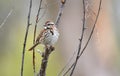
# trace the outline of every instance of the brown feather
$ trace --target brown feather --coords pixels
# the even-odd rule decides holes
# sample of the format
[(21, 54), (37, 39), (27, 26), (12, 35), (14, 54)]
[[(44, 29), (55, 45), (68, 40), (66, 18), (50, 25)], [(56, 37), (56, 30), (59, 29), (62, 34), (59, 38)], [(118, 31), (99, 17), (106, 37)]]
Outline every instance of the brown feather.
[(34, 49), (39, 43), (37, 43), (33, 45), (29, 50), (30, 51)]
[(42, 30), (41, 33), (37, 36), (36, 43), (28, 50), (30, 51), (34, 49), (37, 45), (41, 43), (40, 40), (43, 36), (43, 34), (45, 30), (46, 29)]
[(37, 35), (36, 43), (40, 41), (41, 37), (43, 37), (43, 35), (45, 30), (46, 29), (42, 30), (38, 36)]

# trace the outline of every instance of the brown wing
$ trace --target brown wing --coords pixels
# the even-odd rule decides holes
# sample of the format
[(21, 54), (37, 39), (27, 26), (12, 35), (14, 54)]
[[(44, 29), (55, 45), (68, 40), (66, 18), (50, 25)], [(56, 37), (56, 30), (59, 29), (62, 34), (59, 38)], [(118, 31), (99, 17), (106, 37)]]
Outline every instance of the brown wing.
[(38, 35), (36, 39), (36, 43), (40, 43), (40, 39), (43, 37), (45, 30), (45, 29), (41, 31), (39, 35)]
[(42, 42), (40, 42), (43, 37), (45, 30), (46, 29), (42, 30), (38, 36), (37, 35), (36, 43), (28, 50), (30, 51), (36, 47), (37, 45), (41, 43)]
[(34, 49), (39, 43), (37, 43), (33, 45), (29, 50), (30, 51)]

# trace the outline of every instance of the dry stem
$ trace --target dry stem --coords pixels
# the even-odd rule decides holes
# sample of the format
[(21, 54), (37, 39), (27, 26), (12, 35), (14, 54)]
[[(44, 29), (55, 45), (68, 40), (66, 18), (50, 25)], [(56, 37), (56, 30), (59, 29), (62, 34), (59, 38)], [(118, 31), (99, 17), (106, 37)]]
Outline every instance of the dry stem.
[(28, 35), (29, 27), (31, 25), (30, 22), (30, 18), (32, 5), (32, 0), (30, 0), (29, 12), (28, 13), (28, 18), (26, 31), (24, 41), (22, 54), (22, 58), (21, 71), (21, 76), (23, 76), (23, 72), (24, 68), (23, 70), (24, 66), (24, 62), (25, 52), (27, 39)]
[[(36, 21), (34, 29), (34, 33), (33, 44), (35, 44), (36, 33), (37, 25), (39, 21), (38, 18), (39, 20), (39, 15), (41, 8), (42, 4), (42, 0), (40, 0), (40, 2), (38, 12), (36, 16)], [(36, 71), (35, 70), (35, 49), (33, 49), (33, 65), (34, 75)]]
[[(81, 48), (82, 44), (82, 40), (83, 38), (81, 34), (81, 37), (78, 49), (78, 51), (75, 62), (73, 63), (63, 75), (64, 76), (72, 69), (71, 74), (70, 72), (70, 76), (72, 76), (75, 69), (77, 63), (80, 58), (84, 52), (86, 48), (88, 45), (89, 41), (90, 41), (92, 36), (94, 32), (95, 26), (96, 28), (96, 23), (97, 23), (100, 12), (102, 1), (103, 0), (100, 0), (99, 4), (99, 8), (97, 13), (95, 21), (91, 31), (88, 39), (84, 47), (83, 48), (82, 50)], [(84, 12), (82, 13), (84, 13), (83, 17), (84, 15), (83, 24), (82, 34), (84, 34), (84, 31), (85, 27), (84, 29), (85, 20), (84, 22), (85, 18), (85, 7), (84, 0), (83, 1), (83, 6)], [(80, 51), (81, 51), (81, 52), (80, 53)]]

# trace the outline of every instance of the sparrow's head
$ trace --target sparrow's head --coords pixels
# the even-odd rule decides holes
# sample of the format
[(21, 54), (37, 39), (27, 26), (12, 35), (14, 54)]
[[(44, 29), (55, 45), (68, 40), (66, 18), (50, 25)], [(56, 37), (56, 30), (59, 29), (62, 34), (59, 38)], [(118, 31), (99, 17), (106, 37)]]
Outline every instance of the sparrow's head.
[(49, 29), (53, 27), (54, 26), (55, 26), (54, 22), (50, 21), (47, 21), (44, 26), (45, 29)]

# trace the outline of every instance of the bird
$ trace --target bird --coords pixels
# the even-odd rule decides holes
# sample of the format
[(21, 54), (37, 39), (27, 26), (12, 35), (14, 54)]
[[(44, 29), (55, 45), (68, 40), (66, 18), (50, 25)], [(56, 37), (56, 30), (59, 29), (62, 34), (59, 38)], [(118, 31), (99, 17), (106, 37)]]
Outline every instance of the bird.
[(55, 24), (53, 24), (55, 23), (51, 21), (47, 21), (46, 20), (45, 25), (42, 26), (44, 26), (43, 30), (41, 30), (36, 39), (35, 44), (31, 47), (30, 47), (29, 51), (33, 50), (37, 45), (42, 44), (46, 46), (44, 47), (53, 47), (53, 46), (57, 41), (59, 37), (59, 33), (58, 29), (57, 29)]

